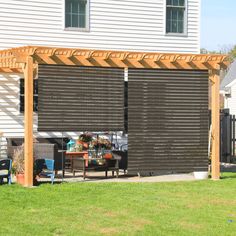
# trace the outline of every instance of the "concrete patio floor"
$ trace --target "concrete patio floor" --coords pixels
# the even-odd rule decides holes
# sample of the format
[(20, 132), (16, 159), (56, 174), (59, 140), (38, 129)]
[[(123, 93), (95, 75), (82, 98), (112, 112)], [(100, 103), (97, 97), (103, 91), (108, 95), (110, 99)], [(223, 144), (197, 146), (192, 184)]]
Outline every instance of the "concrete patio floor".
[[(74, 182), (92, 182), (96, 183), (115, 182), (119, 182), (117, 183), (126, 182), (136, 183), (141, 182), (165, 182), (186, 181), (191, 181), (195, 180), (193, 174), (175, 174), (169, 175), (149, 176), (140, 177), (138, 176), (133, 176), (125, 175), (122, 173), (120, 173), (118, 178), (114, 177), (112, 177), (112, 173), (110, 171), (108, 174), (108, 178), (105, 178), (105, 176), (104, 172), (90, 172), (85, 175), (87, 176), (84, 180), (83, 178), (81, 174), (82, 173), (76, 173), (76, 174), (75, 178), (71, 173), (66, 173), (64, 178), (62, 179), (60, 172), (55, 180), (56, 183), (65, 182), (71, 183)], [(49, 182), (49, 179), (40, 178), (39, 183), (48, 182)]]
[[(105, 178), (105, 173), (103, 172), (88, 172), (87, 174), (87, 178), (84, 180), (82, 176), (82, 173), (76, 173), (76, 175), (74, 178), (72, 173), (70, 173), (66, 172), (65, 176), (62, 181), (62, 178), (59, 171), (59, 173), (58, 177), (55, 180), (56, 183), (60, 183), (63, 182), (67, 183), (76, 182), (90, 182), (99, 183), (114, 182), (123, 183), (121, 182), (130, 183), (143, 183), (148, 182), (146, 183), (159, 182), (166, 182), (187, 181), (196, 181), (195, 176), (194, 178), (193, 173), (183, 174), (171, 174), (167, 175), (147, 176), (134, 176), (124, 175), (123, 171), (121, 171), (118, 178), (114, 177), (112, 177), (112, 173), (108, 171), (108, 178)], [(233, 164), (221, 163), (221, 171), (224, 172), (236, 172), (236, 164)], [(41, 183), (45, 182), (49, 182), (49, 179), (39, 179)]]

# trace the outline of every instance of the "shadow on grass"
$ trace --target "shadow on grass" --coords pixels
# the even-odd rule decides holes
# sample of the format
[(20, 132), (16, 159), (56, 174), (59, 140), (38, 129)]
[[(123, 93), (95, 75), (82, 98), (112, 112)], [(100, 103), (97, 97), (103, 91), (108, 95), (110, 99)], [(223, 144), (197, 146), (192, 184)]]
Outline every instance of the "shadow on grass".
[(236, 172), (223, 172), (221, 178), (222, 179), (236, 179)]
[(36, 184), (33, 185), (37, 187), (38, 186), (39, 186), (47, 184), (48, 186), (48, 184), (53, 185), (58, 185), (64, 183), (63, 181), (56, 181), (52, 184), (50, 180), (46, 181), (40, 181)]

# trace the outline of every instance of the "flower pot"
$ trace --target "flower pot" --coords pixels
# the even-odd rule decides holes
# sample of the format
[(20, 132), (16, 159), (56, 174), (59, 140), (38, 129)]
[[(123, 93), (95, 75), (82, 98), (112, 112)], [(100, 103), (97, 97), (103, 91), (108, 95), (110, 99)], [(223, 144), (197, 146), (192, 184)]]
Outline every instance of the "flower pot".
[(77, 144), (79, 144), (83, 146), (83, 149), (87, 150), (89, 146), (89, 144), (80, 140), (79, 141), (78, 139)]
[(17, 183), (23, 186), (25, 183), (25, 178), (24, 174), (16, 174), (16, 179)]
[(196, 171), (194, 172), (193, 173), (193, 174), (195, 178), (195, 179), (199, 180), (208, 179), (208, 172), (206, 171)]
[(112, 159), (113, 155), (110, 153), (105, 153), (104, 156), (105, 159)]

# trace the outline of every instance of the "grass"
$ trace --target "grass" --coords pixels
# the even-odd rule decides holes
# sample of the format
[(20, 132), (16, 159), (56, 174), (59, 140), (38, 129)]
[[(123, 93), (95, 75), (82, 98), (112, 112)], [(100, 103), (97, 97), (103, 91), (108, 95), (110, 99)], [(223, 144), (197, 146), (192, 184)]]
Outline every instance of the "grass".
[(55, 185), (45, 184), (39, 187), (30, 189), (26, 189), (16, 185), (8, 186), (6, 185), (0, 186), (0, 235), (89, 235), (176, 235), (187, 236), (191, 235), (224, 236), (236, 235), (236, 173), (232, 174), (224, 174), (221, 181), (215, 181), (208, 180), (204, 181), (165, 183), (82, 183), (60, 184)]

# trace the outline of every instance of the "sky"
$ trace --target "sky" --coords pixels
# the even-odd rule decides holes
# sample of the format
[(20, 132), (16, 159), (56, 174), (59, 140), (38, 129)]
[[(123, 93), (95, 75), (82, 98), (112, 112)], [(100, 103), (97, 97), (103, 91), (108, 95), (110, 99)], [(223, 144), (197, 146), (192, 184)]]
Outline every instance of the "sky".
[(236, 0), (201, 0), (202, 4), (201, 15), (201, 48), (204, 48), (208, 50), (215, 50), (219, 51), (223, 48), (233, 47), (231, 46), (236, 45)]

